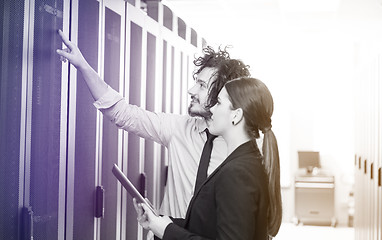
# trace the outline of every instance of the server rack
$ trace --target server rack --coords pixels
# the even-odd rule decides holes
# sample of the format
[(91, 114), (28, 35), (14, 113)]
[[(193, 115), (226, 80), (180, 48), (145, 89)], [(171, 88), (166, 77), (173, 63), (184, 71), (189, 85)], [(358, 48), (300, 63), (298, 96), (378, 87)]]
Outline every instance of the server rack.
[(4, 194), (0, 194), (0, 239), (103, 239), (143, 239), (146, 233), (138, 226), (129, 196), (122, 190), (109, 171), (113, 163), (118, 163), (132, 180), (158, 207), (163, 195), (166, 171), (166, 150), (159, 145), (139, 138), (117, 129), (92, 107), (93, 100), (79, 73), (70, 64), (61, 62), (54, 50), (63, 47), (56, 30), (61, 29), (79, 46), (86, 59), (108, 84), (118, 91), (130, 102), (152, 111), (161, 111), (185, 114), (188, 101), (185, 92), (192, 83), (192, 62), (194, 54), (206, 42), (196, 32), (160, 1), (116, 0), (26, 0), (22, 1), (1, 1), (1, 39), (0, 128), (1, 134), (0, 189)]
[(381, 212), (382, 206), (381, 174), (382, 160), (382, 153), (381, 149), (382, 137), (382, 128), (381, 124), (382, 118), (382, 86), (381, 82), (382, 78), (382, 56), (381, 52), (376, 52), (372, 60), (360, 68), (357, 73), (355, 105), (356, 120), (355, 124), (356, 142), (355, 141), (356, 151), (354, 160), (355, 174), (355, 189), (354, 193), (355, 201), (355, 208), (354, 223), (356, 239), (367, 239), (374, 240), (381, 239), (382, 235), (382, 216)]

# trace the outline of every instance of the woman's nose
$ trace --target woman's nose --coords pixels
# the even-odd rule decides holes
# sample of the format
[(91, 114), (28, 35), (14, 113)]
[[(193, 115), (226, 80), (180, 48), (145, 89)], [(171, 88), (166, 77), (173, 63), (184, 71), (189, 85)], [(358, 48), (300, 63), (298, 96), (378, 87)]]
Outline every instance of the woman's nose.
[(210, 108), (210, 111), (213, 115), (215, 108), (216, 104), (215, 106), (214, 104), (214, 106)]

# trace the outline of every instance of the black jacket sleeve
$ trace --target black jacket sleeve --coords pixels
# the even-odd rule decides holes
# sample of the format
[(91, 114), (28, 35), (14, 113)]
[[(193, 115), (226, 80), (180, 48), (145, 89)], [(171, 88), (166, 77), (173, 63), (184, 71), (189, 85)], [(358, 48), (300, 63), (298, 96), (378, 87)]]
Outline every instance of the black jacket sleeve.
[[(231, 166), (224, 167), (214, 183), (214, 194), (210, 194), (211, 201), (216, 201), (216, 216), (205, 216), (206, 223), (194, 223), (191, 220), (189, 224), (204, 224), (208, 225), (211, 221), (207, 219), (216, 218), (216, 226), (210, 226), (216, 228), (216, 239), (223, 240), (242, 240), (255, 239), (255, 232), (256, 218), (259, 207), (258, 203), (260, 195), (257, 186), (262, 183), (257, 183), (253, 173), (247, 166), (241, 166), (233, 163)], [(206, 240), (207, 238), (197, 235), (174, 223), (167, 226), (163, 238), (165, 240)]]

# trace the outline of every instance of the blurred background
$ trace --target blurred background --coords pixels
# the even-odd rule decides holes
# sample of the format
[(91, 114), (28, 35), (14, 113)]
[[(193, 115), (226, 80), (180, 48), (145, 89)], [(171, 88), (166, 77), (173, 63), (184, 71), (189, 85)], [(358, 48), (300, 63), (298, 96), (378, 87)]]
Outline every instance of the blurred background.
[(373, 63), (375, 68), (379, 68), (382, 36), (382, 1), (374, 0), (326, 0), (322, 1), (306, 0), (162, 0), (180, 16), (192, 25), (214, 46), (231, 46), (232, 57), (241, 59), (250, 66), (252, 76), (261, 79), (269, 86), (275, 101), (273, 124), (278, 138), (281, 155), (282, 169), (282, 181), (285, 188), (283, 201), (287, 204), (283, 215), (288, 220), (292, 219), (295, 213), (293, 188), (295, 175), (298, 168), (298, 151), (319, 151), (322, 168), (330, 171), (336, 178), (335, 208), (338, 224), (346, 225), (348, 218), (348, 208), (349, 196), (354, 189), (354, 165), (356, 117), (356, 95), (360, 94), (358, 80), (366, 84), (366, 74), (380, 74), (366, 68)]
[(69, 38), (78, 45), (90, 64), (108, 84), (118, 91), (131, 103), (152, 111), (186, 114), (189, 101), (187, 89), (193, 85), (193, 60), (205, 46), (228, 48), (232, 58), (240, 59), (250, 66), (251, 74), (266, 83), (274, 97), (273, 129), (277, 137), (280, 152), (283, 207), (283, 223), (276, 239), (336, 239), (379, 240), (382, 236), (382, 189), (381, 185), (382, 143), (382, 0), (124, 0), (19, 0), (0, 2), (0, 193), (0, 239), (145, 239), (147, 233), (138, 226), (130, 197), (117, 183), (110, 170), (117, 163), (142, 193), (158, 208), (163, 197), (168, 165), (166, 148), (117, 129), (92, 107), (93, 100), (76, 69), (60, 61), (54, 50), (63, 47), (56, 30), (61, 28)]

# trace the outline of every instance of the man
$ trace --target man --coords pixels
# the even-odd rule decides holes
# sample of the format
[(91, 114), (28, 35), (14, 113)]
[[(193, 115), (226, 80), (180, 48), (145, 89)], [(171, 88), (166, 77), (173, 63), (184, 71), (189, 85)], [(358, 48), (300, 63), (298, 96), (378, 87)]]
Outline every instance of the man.
[[(227, 80), (243, 76), (249, 76), (248, 68), (239, 60), (230, 59), (229, 54), (224, 50), (214, 51), (209, 46), (203, 50), (204, 56), (195, 60), (194, 64), (199, 68), (194, 75), (195, 85), (188, 92), (192, 99), (188, 110), (190, 115), (181, 115), (151, 112), (130, 104), (118, 93), (107, 85), (86, 61), (75, 44), (69, 41), (63, 32), (58, 32), (68, 49), (56, 51), (59, 55), (68, 60), (81, 72), (92, 95), (95, 100), (94, 106), (120, 128), (144, 138), (152, 140), (168, 148), (169, 163), (167, 184), (165, 188), (165, 192), (161, 207), (161, 213), (175, 217), (185, 217), (188, 205), (193, 194), (198, 167), (203, 147), (207, 139), (206, 135), (207, 123), (211, 114), (209, 108), (215, 104), (219, 91)], [(226, 145), (223, 138), (219, 137), (213, 140), (213, 147), (208, 168), (208, 176), (227, 156)]]

